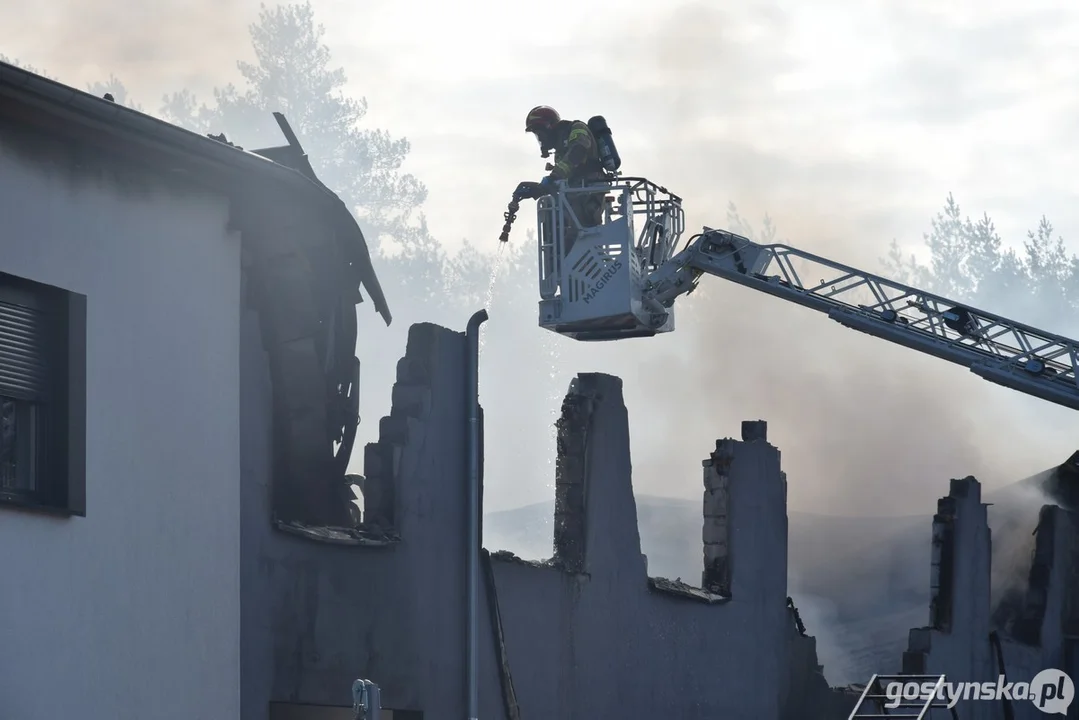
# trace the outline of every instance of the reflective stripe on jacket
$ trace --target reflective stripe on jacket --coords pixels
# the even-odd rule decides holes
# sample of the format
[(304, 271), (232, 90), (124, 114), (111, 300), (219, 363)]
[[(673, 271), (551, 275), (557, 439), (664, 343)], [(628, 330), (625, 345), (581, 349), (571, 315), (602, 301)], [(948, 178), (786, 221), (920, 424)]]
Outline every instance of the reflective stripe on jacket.
[(580, 179), (594, 175), (598, 179), (602, 174), (602, 167), (599, 160), (596, 142), (586, 123), (579, 121), (563, 121), (555, 127), (556, 136), (554, 161), (550, 176), (553, 180)]

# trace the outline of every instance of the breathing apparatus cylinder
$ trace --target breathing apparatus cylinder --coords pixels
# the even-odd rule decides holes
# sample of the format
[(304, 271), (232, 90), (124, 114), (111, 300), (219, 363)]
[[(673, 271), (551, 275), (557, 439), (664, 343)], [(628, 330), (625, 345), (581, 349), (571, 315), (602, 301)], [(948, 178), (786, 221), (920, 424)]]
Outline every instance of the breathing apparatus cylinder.
[(621, 160), (612, 137), (612, 133), (603, 116), (594, 116), (588, 120), (587, 124), (596, 140), (599, 159), (604, 169), (611, 174), (616, 173), (620, 168)]

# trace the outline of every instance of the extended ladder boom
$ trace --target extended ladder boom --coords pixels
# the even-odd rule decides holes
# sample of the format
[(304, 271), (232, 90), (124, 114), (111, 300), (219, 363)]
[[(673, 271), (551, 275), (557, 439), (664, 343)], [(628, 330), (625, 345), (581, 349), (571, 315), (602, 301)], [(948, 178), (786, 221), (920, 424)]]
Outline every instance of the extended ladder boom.
[[(1079, 342), (934, 295), (785, 245), (760, 245), (733, 233), (705, 228), (703, 233), (649, 276), (642, 301), (656, 313), (670, 308), (677, 297), (693, 290), (702, 274), (711, 274), (816, 310), (846, 326), (964, 366), (984, 379), (1079, 411)], [(814, 284), (806, 284), (801, 277), (821, 278)]]

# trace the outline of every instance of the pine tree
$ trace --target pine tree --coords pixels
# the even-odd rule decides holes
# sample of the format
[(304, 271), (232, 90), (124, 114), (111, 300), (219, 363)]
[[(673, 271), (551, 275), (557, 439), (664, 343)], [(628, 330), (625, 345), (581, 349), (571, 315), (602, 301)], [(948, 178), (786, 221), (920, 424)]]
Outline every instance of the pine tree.
[(213, 105), (200, 104), (195, 96), (185, 91), (166, 96), (160, 113), (169, 120), (196, 131), (236, 133), (236, 129), (264, 128), (247, 144), (277, 145), (283, 142), (275, 127), (265, 122), (273, 111), (283, 113), (301, 141), (319, 178), (337, 193), (356, 214), (374, 250), (387, 238), (402, 244), (410, 242), (429, 243), (423, 219), (411, 217), (427, 197), (427, 188), (412, 175), (401, 171), (401, 165), (411, 149), (407, 139), (394, 137), (388, 131), (360, 127), (367, 112), (367, 100), (350, 98), (342, 92), (348, 80), (343, 69), (334, 66), (329, 48), (324, 44), (325, 26), (316, 23), (311, 2), (272, 7), (261, 5), (258, 20), (249, 28), (256, 62), (237, 64), (244, 81), (241, 89), (232, 84), (215, 90)]
[(931, 257), (927, 264), (920, 264), (912, 257), (903, 259), (894, 240), (889, 255), (882, 260), (887, 275), (897, 280), (1012, 319), (1041, 326), (1050, 331), (1071, 332), (1079, 325), (1073, 318), (1079, 306), (1079, 257), (1068, 255), (1062, 238), (1055, 236), (1051, 223), (1043, 216), (1036, 230), (1028, 232), (1022, 253), (1005, 246), (987, 213), (975, 222), (963, 216), (958, 204), (950, 193), (942, 211), (933, 219), (931, 229), (924, 238)]

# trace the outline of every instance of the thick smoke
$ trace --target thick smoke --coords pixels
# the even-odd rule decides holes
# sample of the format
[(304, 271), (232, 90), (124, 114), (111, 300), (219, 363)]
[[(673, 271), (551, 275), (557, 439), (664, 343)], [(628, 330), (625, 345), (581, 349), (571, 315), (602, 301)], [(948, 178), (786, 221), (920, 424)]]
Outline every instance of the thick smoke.
[[(955, 186), (935, 185), (910, 156), (957, 157), (942, 137), (1014, 102), (1022, 87), (1002, 65), (1040, 63), (1041, 29), (1067, 27), (1060, 19), (1030, 16), (1003, 29), (975, 23), (961, 31), (924, 15), (931, 3), (871, 12), (867, 5), (751, 3), (689, 3), (634, 18), (621, 6), (589, 9), (596, 24), (578, 38), (559, 37), (556, 49), (528, 46), (510, 67), (530, 68), (519, 79), (492, 78), (505, 68), (482, 67), (453, 86), (465, 99), (443, 106), (436, 87), (404, 86), (400, 117), (434, 118), (428, 127), (389, 130), (421, 135), (413, 152), (453, 169), (453, 182), (433, 187), (427, 213), (491, 220), (468, 230), (481, 249), (493, 248), (507, 194), (523, 168), (541, 167), (517, 122), (530, 105), (549, 101), (575, 117), (604, 114), (612, 123), (628, 175), (645, 175), (684, 196), (690, 232), (704, 225), (747, 231), (726, 213), (732, 201), (758, 233), (768, 212), (782, 242), (872, 271), (892, 240), (916, 245), (949, 190), (965, 198), (978, 170), (955, 170)], [(361, 306), (361, 428), (352, 468), (362, 473), (362, 443), (375, 439), (410, 323), (431, 321), (462, 329), (469, 313), (486, 303), (492, 317), (484, 330), (481, 388), (486, 420), (485, 502), (490, 510), (552, 499), (552, 428), (562, 395), (574, 373), (599, 370), (622, 376), (630, 415), (636, 491), (701, 501), (700, 464), (716, 437), (736, 435), (741, 419), (768, 419), (770, 441), (782, 449), (792, 509), (840, 515), (931, 515), (950, 478), (974, 474), (991, 490), (1068, 456), (1077, 428), (1073, 414), (978, 379), (962, 368), (845, 329), (812, 311), (712, 278), (677, 305), (677, 330), (669, 336), (599, 345), (577, 343), (536, 328), (536, 280), (525, 230), (533, 218), (530, 206), (521, 212), (512, 242), (528, 261), (518, 277), (502, 270), (488, 299), (488, 282), (439, 290), (433, 280), (394, 276), (390, 263), (378, 262), (396, 320), (388, 331)], [(248, 25), (256, 19), (257, 3), (242, 0), (215, 4), (60, 3), (3, 9), (0, 34), (4, 52), (78, 87), (116, 75), (151, 113), (164, 93), (186, 88), (201, 95), (236, 78), (235, 62), (251, 57)], [(859, 680), (878, 653), (896, 659), (907, 628), (924, 623), (929, 522), (916, 521), (900, 542), (874, 518), (852, 538), (792, 526), (791, 589), (833, 681)], [(700, 525), (691, 511), (684, 522), (641, 529), (652, 570), (694, 581), (699, 571)], [(994, 588), (1023, 587), (1040, 498), (1033, 496), (1007, 524), (994, 527)], [(394, 57), (372, 58), (363, 46), (333, 48), (361, 94), (384, 81), (375, 69), (393, 67)], [(1071, 190), (1049, 187), (1037, 168), (1017, 167), (1006, 153), (988, 153), (980, 169), (1058, 199)], [(551, 543), (548, 511), (541, 522), (485, 541), (535, 556)], [(863, 568), (879, 568), (887, 558), (890, 594), (880, 608), (853, 577), (850, 548), (863, 549)], [(447, 32), (447, 56), (482, 43), (482, 27)], [(1036, 214), (1051, 208), (1016, 206), (1007, 198), (973, 212)], [(988, 309), (1028, 320), (1016, 298), (996, 297)], [(316, 19), (334, 27), (342, 5), (318, 3)], [(248, 147), (251, 128), (216, 128)], [(552, 10), (552, 17), (580, 17), (569, 2)], [(1068, 79), (1037, 70), (1045, 84)], [(812, 548), (798, 539), (820, 537)]]
[(1043, 490), (1043, 485), (1053, 473), (1052, 469), (1037, 475), (1025, 482), (1007, 488), (994, 498), (994, 503), (988, 510), (994, 550), (991, 568), (992, 585), (991, 606), (995, 611), (999, 604), (1007, 598), (1021, 597), (1027, 588), (1035, 544), (1040, 511), (1044, 505), (1058, 503)]
[[(500, 182), (500, 168), (520, 165), (502, 156), (509, 146), (532, 152), (516, 124), (502, 118), (548, 98), (574, 116), (604, 113), (612, 122), (628, 174), (648, 176), (684, 196), (689, 228), (729, 225), (725, 210), (731, 200), (759, 231), (763, 213), (770, 213), (781, 238), (807, 250), (872, 270), (892, 239), (915, 244), (947, 192), (965, 187), (926, 186), (927, 177), (903, 156), (933, 151), (913, 144), (910, 123), (938, 128), (987, 108), (965, 93), (929, 87), (933, 79), (966, 89), (983, 85), (959, 82), (979, 68), (935, 53), (953, 40), (974, 53), (980, 47), (1005, 48), (1008, 61), (1029, 50), (1030, 23), (1012, 24), (1005, 43), (972, 43), (989, 38), (983, 25), (960, 37), (938, 17), (929, 22), (914, 5), (895, 18), (826, 4), (803, 16), (797, 7), (759, 0), (751, 3), (687, 3), (662, 11), (662, 17), (603, 12), (604, 32), (589, 31), (540, 56), (527, 48), (531, 71), (515, 88), (479, 102), (479, 89), (466, 114), (430, 112), (434, 98), (415, 101), (444, 133), (448, 117), (468, 118), (458, 168), (477, 168), (478, 152), (492, 155), (481, 177), (452, 186), (466, 204), (472, 184)], [(949, 477), (974, 474), (991, 487), (1011, 481), (1072, 450), (1062, 438), (1076, 430), (1071, 414), (979, 380), (963, 369), (840, 327), (818, 314), (713, 278), (678, 306), (678, 328), (671, 336), (596, 346), (554, 337), (536, 327), (534, 270), (529, 265), (521, 278), (499, 277), (485, 334), (482, 387), (487, 418), (487, 500), (492, 508), (550, 499), (552, 477), (550, 427), (567, 384), (575, 372), (599, 370), (623, 376), (630, 412), (636, 489), (642, 493), (700, 498), (700, 462), (716, 437), (736, 434), (740, 419), (768, 419), (771, 441), (783, 450), (792, 507), (819, 512), (876, 514), (930, 511)], [(5, 52), (80, 86), (115, 73), (151, 112), (162, 94), (186, 87), (200, 93), (235, 78), (235, 60), (250, 57), (248, 30), (258, 7), (245, 0), (210, 6), (159, 3), (146, 11), (111, 2), (5, 11)], [(361, 442), (373, 439), (378, 416), (387, 412), (395, 359), (401, 354), (408, 323), (429, 320), (461, 328), (470, 311), (484, 302), (485, 286), (466, 304), (421, 296), (430, 289), (411, 283), (387, 287), (397, 320), (389, 332), (378, 326), (368, 306), (361, 307), (363, 377)], [(476, 227), (474, 241), (493, 248), (503, 200), (488, 208), (490, 227)], [(340, 48), (346, 71), (360, 87), (378, 82), (344, 60), (356, 52)], [(316, 19), (332, 26), (339, 6), (319, 4)], [(867, 51), (882, 44), (896, 48), (889, 60)], [(480, 121), (495, 116), (508, 141)], [(460, 83), (483, 87), (484, 69)], [(1008, 102), (1010, 88), (992, 94), (997, 105)], [(245, 128), (219, 128), (242, 141)], [(522, 211), (518, 226), (532, 223), (531, 208)], [(525, 243), (524, 227), (517, 228), (513, 242)], [(427, 213), (438, 214), (434, 192)], [(359, 448), (352, 467), (363, 465)]]
[[(986, 383), (961, 368), (841, 327), (819, 314), (722, 281), (705, 279), (702, 290), (678, 306), (680, 327), (669, 339), (624, 343), (622, 353), (635, 356), (639, 371), (628, 376), (635, 434), (635, 482), (639, 490), (657, 494), (694, 485), (697, 463), (715, 436), (735, 433), (740, 419), (761, 417), (770, 421), (770, 439), (784, 452), (792, 505), (814, 511), (872, 515), (930, 510), (949, 478), (974, 474), (991, 488), (1015, 480), (1068, 451), (1022, 424), (1032, 409), (1054, 418), (1044, 403)], [(919, 179), (891, 159), (852, 152), (843, 142), (842, 121), (827, 109), (836, 88), (798, 88), (786, 22), (777, 7), (758, 2), (725, 12), (703, 4), (683, 6), (637, 41), (636, 103), (652, 119), (647, 147), (622, 152), (631, 168), (647, 162), (649, 175), (685, 195), (689, 227), (726, 225), (725, 203), (733, 201), (748, 214), (769, 211), (782, 238), (805, 250), (873, 270), (892, 236), (910, 242), (912, 223), (924, 230), (930, 218), (907, 218), (894, 200)], [(795, 162), (775, 138), (780, 123), (804, 129), (803, 141), (817, 160)], [(950, 188), (939, 187), (930, 194), (943, 197)]]
[(168, 1), (141, 4), (111, 0), (104, 2), (82, 2), (63, 0), (44, 4), (5, 3), (0, 13), (0, 49), (8, 56), (57, 76), (61, 81), (81, 89), (92, 83), (107, 81), (110, 75), (118, 76), (135, 96), (148, 106), (149, 111), (156, 110), (160, 97), (172, 89), (185, 88), (202, 95), (216, 85), (223, 85), (236, 78), (236, 61), (251, 57), (248, 26), (255, 19), (259, 4), (253, 0), (228, 0), (212, 3)]

